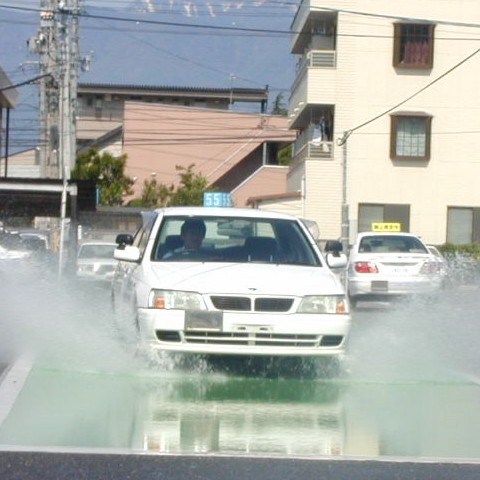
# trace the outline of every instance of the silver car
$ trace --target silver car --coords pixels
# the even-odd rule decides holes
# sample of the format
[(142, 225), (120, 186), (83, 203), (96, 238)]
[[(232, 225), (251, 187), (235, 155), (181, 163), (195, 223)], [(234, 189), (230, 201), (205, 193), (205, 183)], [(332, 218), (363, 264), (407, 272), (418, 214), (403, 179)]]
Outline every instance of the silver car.
[(441, 266), (422, 240), (414, 234), (398, 232), (365, 232), (359, 234), (351, 250), (347, 270), (347, 287), (350, 304), (354, 307), (359, 300), (387, 300), (397, 297), (414, 296), (418, 295), (429, 296), (435, 295), (442, 287), (443, 278), (440, 271)]

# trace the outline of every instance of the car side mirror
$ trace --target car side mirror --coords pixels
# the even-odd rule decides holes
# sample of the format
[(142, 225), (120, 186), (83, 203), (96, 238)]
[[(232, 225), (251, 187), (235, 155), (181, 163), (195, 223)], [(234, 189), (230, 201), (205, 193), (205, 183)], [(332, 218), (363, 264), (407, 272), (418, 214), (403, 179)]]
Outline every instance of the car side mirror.
[(340, 252), (344, 251), (343, 250), (343, 246), (341, 242), (337, 240), (330, 240), (326, 242), (325, 247), (324, 249), (326, 253), (331, 253), (336, 256), (340, 255)]
[(126, 245), (132, 245), (133, 243), (133, 235), (129, 234), (118, 234), (115, 241), (118, 245), (118, 248), (125, 248)]
[(128, 245), (124, 245), (118, 247), (114, 252), (114, 258), (118, 260), (132, 262), (139, 262), (141, 255), (139, 248), (134, 246)]
[(330, 268), (342, 268), (346, 267), (347, 263), (347, 257), (346, 255), (342, 253), (337, 252), (335, 253), (327, 253), (325, 258), (327, 263)]

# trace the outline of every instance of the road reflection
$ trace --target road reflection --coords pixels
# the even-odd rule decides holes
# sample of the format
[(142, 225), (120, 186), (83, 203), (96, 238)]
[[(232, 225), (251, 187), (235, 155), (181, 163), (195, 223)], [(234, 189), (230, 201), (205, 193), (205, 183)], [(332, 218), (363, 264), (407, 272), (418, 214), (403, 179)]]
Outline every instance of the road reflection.
[(0, 444), (5, 445), (40, 448), (51, 447), (65, 448), (124, 449), (137, 452), (184, 453), (265, 454), (287, 456), (379, 456), (457, 458), (480, 458), (480, 445), (477, 440), (480, 426), (480, 388), (475, 384), (409, 383), (356, 383), (347, 378), (335, 381), (234, 377), (215, 374), (191, 374), (170, 372), (166, 374), (138, 376), (70, 373), (44, 369), (34, 369), (7, 419), (0, 428)]

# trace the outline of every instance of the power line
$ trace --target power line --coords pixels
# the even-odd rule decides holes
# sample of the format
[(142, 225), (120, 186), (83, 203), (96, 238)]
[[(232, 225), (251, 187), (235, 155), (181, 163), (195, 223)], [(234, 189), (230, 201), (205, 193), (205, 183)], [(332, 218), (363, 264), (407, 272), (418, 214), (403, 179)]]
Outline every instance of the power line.
[[(276, 36), (280, 34), (290, 35), (293, 34), (301, 34), (302, 32), (290, 30), (252, 28), (233, 26), (209, 25), (197, 23), (170, 22), (141, 18), (137, 17), (135, 18), (96, 14), (92, 14), (84, 11), (85, 12), (78, 12), (77, 16), (89, 19), (94, 19), (133, 23), (137, 25), (151, 25), (180, 27), (189, 29), (193, 28), (211, 30), (216, 30), (253, 33), (262, 34), (272, 34)], [(387, 18), (412, 22), (428, 23), (475, 28), (480, 28), (480, 23), (476, 22), (463, 22), (446, 20), (421, 18), (417, 17), (376, 13), (325, 7), (312, 7), (311, 10), (318, 11), (326, 11), (378, 18)], [(0, 8), (23, 11), (40, 12), (40, 9), (25, 7), (18, 7), (0, 4)]]
[(353, 128), (346, 131), (341, 139), (337, 141), (338, 146), (344, 145), (347, 140), (352, 133), (357, 130), (369, 124), (386, 115), (396, 109), (421, 93), (426, 90), (439, 81), (468, 61), (480, 52), (480, 48), (479, 48), (439, 76), (417, 91), (392, 107), (361, 124)]
[(49, 73), (41, 75), (40, 75), (28, 80), (15, 84), (0, 88), (0, 92), (1, 92), (26, 85), (34, 83), (39, 80), (47, 77), (51, 77), (53, 80), (53, 76)]

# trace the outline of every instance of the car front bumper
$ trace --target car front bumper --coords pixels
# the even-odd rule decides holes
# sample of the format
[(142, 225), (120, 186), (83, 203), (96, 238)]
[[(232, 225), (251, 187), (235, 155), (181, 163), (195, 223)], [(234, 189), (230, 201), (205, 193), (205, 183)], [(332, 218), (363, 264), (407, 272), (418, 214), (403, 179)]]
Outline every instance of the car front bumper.
[(181, 310), (169, 310), (139, 309), (138, 314), (139, 327), (142, 340), (151, 347), (163, 351), (204, 354), (227, 355), (297, 356), (337, 356), (344, 353), (351, 322), (351, 317), (347, 314), (287, 314), (283, 315), (267, 314), (217, 312), (205, 312), (196, 319), (196, 316)]

